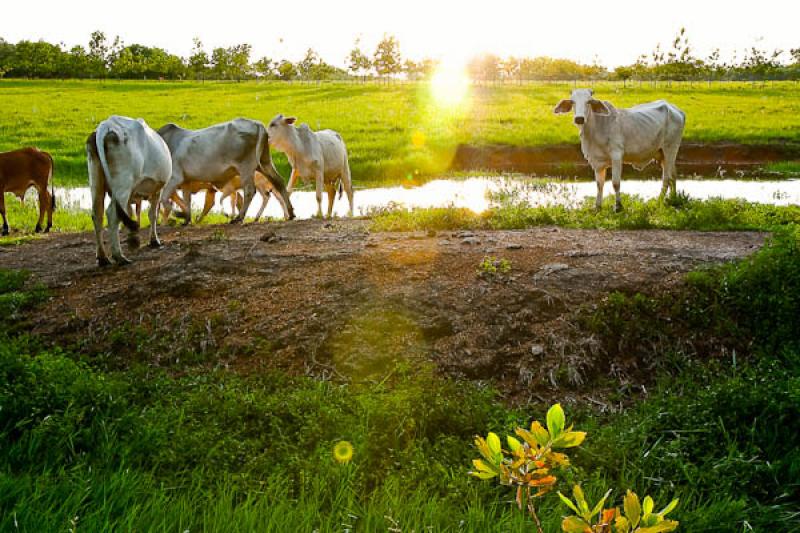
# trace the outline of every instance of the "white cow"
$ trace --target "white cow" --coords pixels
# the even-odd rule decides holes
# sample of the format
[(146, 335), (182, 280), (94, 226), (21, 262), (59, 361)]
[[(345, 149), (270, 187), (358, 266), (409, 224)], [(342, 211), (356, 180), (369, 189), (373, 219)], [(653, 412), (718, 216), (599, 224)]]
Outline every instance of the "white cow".
[(287, 117), (279, 114), (269, 123), (268, 130), (271, 143), (278, 150), (286, 154), (292, 169), (287, 190), (291, 193), (297, 179), (315, 179), (316, 197), (318, 208), (317, 216), (322, 218), (322, 189), (324, 184), (328, 197), (328, 218), (332, 216), (335, 194), (338, 183), (340, 199), (343, 189), (348, 194), (349, 208), (349, 215), (353, 216), (353, 190), (346, 146), (338, 132), (331, 130), (321, 130), (314, 133), (306, 123), (295, 128), (296, 117)]
[[(293, 210), (285, 184), (275, 168), (270, 155), (267, 131), (262, 122), (239, 118), (199, 130), (183, 129), (174, 124), (168, 124), (157, 130), (166, 142), (172, 155), (172, 175), (164, 190), (162, 201), (168, 209), (172, 193), (185, 182), (200, 181), (210, 183), (221, 189), (234, 177), (240, 176), (244, 195), (243, 204), (238, 215), (230, 221), (237, 224), (243, 220), (255, 193), (254, 175), (257, 169), (264, 174), (270, 183), (274, 194), (282, 205), (286, 219), (294, 218)], [(186, 215), (191, 219), (191, 203), (188, 195), (184, 199), (187, 211)]]
[(592, 89), (577, 89), (572, 91), (571, 99), (562, 100), (554, 109), (555, 114), (567, 113), (574, 109), (574, 123), (579, 127), (582, 152), (594, 171), (597, 185), (596, 210), (601, 208), (603, 192), (607, 169), (611, 167), (613, 184), (616, 195), (615, 211), (621, 210), (620, 185), (623, 163), (629, 163), (639, 170), (654, 160), (660, 162), (662, 169), (662, 200), (669, 187), (676, 194), (676, 169), (675, 164), (685, 125), (685, 113), (674, 105), (664, 100), (639, 105), (626, 109), (617, 109), (609, 102), (594, 99)]
[(86, 147), (90, 188), (92, 196), (94, 226), (97, 244), (97, 260), (100, 267), (110, 264), (102, 238), (102, 226), (105, 195), (109, 194), (111, 201), (106, 211), (113, 259), (119, 264), (131, 263), (122, 253), (119, 241), (119, 224), (121, 220), (133, 235), (140, 227), (129, 215), (128, 207), (131, 202), (141, 198), (149, 200), (150, 247), (161, 246), (157, 234), (157, 213), (161, 192), (171, 173), (171, 160), (169, 150), (163, 139), (142, 120), (119, 116), (111, 116), (100, 124), (87, 140)]

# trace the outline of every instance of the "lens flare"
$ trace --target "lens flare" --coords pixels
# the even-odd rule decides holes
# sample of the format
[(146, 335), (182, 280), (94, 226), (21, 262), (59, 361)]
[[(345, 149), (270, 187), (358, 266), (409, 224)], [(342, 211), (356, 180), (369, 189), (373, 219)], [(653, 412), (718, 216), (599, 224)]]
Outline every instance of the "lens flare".
[(465, 67), (454, 62), (442, 62), (433, 75), (430, 82), (431, 93), (434, 100), (441, 108), (452, 109), (458, 108), (464, 105), (468, 99), (470, 87), (470, 80)]

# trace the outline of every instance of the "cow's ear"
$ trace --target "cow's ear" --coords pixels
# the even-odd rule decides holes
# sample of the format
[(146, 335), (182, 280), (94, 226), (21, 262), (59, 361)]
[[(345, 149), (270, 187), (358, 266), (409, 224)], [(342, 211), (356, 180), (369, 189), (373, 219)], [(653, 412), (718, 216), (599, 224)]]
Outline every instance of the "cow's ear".
[(285, 124), (290, 125), (294, 124), (296, 120), (296, 117), (287, 117), (283, 119), (283, 120)]
[(560, 101), (554, 109), (554, 113), (557, 114), (569, 113), (572, 110), (574, 103), (571, 99), (565, 99)]
[(594, 113), (601, 115), (610, 115), (610, 110), (604, 102), (595, 99), (591, 99), (588, 103)]

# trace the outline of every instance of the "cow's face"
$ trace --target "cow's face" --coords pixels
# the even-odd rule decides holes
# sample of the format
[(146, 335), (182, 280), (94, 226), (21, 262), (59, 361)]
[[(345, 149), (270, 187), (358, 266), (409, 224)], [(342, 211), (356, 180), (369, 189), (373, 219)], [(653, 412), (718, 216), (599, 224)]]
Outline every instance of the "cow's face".
[(267, 128), (267, 132), (269, 137), (270, 143), (279, 148), (285, 146), (288, 138), (294, 128), (296, 117), (286, 117), (282, 114), (277, 114), (270, 122)]
[(590, 111), (602, 115), (608, 115), (609, 111), (605, 104), (598, 100), (594, 99), (592, 89), (574, 89), (571, 94), (571, 98), (567, 100), (563, 100), (555, 107), (554, 112), (556, 114), (568, 113), (574, 110), (574, 123), (581, 127), (586, 121), (586, 117)]

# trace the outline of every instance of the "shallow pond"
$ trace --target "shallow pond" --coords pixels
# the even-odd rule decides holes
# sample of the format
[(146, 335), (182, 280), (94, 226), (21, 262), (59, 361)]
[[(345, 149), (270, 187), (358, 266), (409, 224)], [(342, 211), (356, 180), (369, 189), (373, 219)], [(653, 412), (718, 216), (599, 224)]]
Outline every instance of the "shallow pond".
[[(595, 182), (547, 182), (510, 178), (486, 178), (477, 177), (464, 179), (437, 179), (415, 188), (391, 187), (355, 190), (355, 214), (368, 214), (394, 203), (408, 208), (429, 207), (461, 207), (481, 212), (492, 206), (492, 197), (510, 192), (534, 205), (558, 205), (577, 206), (587, 197), (594, 197), (596, 190)], [(699, 200), (715, 197), (727, 199), (740, 198), (750, 201), (777, 205), (800, 204), (800, 180), (756, 181), (698, 179), (700, 180), (679, 180), (678, 189)], [(657, 197), (661, 189), (661, 182), (656, 180), (622, 180), (622, 192), (647, 199)], [(86, 209), (91, 208), (91, 198), (88, 187), (78, 188), (56, 188), (56, 194), (61, 204)], [(296, 190), (291, 197), (296, 216), (300, 218), (309, 218), (316, 213), (315, 191)], [(282, 218), (282, 211), (277, 201), (271, 198), (264, 213), (271, 217)], [(344, 194), (340, 200), (337, 196), (334, 208), (335, 215), (343, 216), (347, 215), (347, 200)], [(192, 201), (195, 216), (201, 212), (204, 195), (195, 193)], [(261, 196), (255, 196), (247, 216), (255, 216), (261, 204)], [(606, 182), (605, 195), (613, 194), (611, 182)], [(219, 212), (223, 209), (218, 200), (211, 212)], [(327, 208), (327, 198), (323, 193), (323, 210)], [(227, 200), (223, 210), (230, 213), (230, 205)]]

